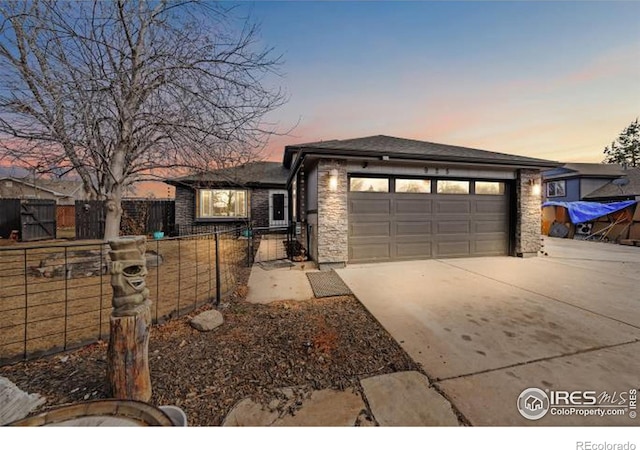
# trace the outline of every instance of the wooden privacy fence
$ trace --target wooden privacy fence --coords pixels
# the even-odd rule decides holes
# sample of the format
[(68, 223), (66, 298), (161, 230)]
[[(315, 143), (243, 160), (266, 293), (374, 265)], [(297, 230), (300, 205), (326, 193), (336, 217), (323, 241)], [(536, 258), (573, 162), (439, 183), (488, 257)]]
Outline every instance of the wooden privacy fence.
[(57, 205), (56, 210), (56, 218), (57, 228), (73, 228), (75, 225), (75, 205)]
[(14, 230), (18, 232), (20, 240), (25, 241), (30, 241), (50, 239), (55, 239), (56, 235), (56, 203), (54, 200), (36, 199), (29, 199), (25, 200), (15, 199), (2, 199), (0, 202), (0, 210), (3, 212), (0, 215), (0, 235), (4, 238), (9, 238)]
[[(167, 235), (173, 234), (175, 218), (175, 202), (171, 200), (122, 200), (122, 206), (123, 212), (121, 224), (121, 235), (148, 235), (156, 231), (162, 231)], [(75, 208), (75, 235), (77, 240), (88, 239), (102, 239), (104, 235), (105, 220), (106, 214), (104, 201), (76, 201)]]

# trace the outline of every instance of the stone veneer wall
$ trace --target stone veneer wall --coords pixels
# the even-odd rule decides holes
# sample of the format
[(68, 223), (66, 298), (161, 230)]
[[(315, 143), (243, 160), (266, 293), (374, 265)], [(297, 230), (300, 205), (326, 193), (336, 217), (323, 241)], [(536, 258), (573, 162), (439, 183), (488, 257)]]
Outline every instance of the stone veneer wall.
[(176, 186), (175, 197), (175, 222), (178, 227), (183, 226), (189, 226), (193, 225), (195, 214), (195, 191), (191, 188), (183, 186)]
[(255, 189), (249, 191), (250, 201), (250, 218), (253, 227), (269, 227), (269, 189)]
[(521, 169), (518, 173), (516, 184), (517, 206), (516, 241), (516, 255), (521, 257), (536, 256), (541, 248), (541, 193), (534, 195), (533, 191), (534, 187), (531, 183), (536, 184), (541, 190), (541, 175), (539, 170)]
[[(317, 239), (318, 263), (321, 267), (325, 265), (344, 265), (348, 259), (348, 227), (347, 204), (347, 176), (346, 161), (320, 160), (318, 164), (318, 222)], [(332, 169), (338, 169), (338, 185), (335, 191), (329, 189), (329, 176)]]

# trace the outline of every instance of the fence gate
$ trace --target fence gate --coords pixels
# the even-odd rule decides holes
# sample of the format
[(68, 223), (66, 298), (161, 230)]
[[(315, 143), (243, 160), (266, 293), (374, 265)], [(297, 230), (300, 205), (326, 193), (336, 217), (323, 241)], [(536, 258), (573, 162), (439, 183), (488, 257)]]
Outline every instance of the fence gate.
[(30, 241), (46, 239), (55, 239), (56, 235), (56, 204), (55, 200), (31, 199), (21, 202), (21, 241)]
[(75, 201), (75, 232), (76, 240), (89, 239), (102, 239), (104, 235), (105, 221), (105, 202), (98, 200), (93, 200), (89, 201)]
[(21, 219), (20, 212), (21, 208), (20, 203), (21, 203), (20, 199), (0, 199), (0, 237), (5, 238), (9, 238), (14, 230), (15, 231), (20, 232), (21, 228)]

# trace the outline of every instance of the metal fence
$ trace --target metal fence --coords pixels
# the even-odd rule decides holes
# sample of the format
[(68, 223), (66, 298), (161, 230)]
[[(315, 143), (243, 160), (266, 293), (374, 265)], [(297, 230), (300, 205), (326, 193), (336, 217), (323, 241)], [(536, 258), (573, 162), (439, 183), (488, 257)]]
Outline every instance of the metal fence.
[[(45, 245), (27, 245), (0, 248), (0, 365), (33, 358), (77, 347), (108, 338), (112, 294), (109, 271), (108, 244), (103, 242), (91, 243), (74, 242)], [(208, 302), (219, 304), (222, 297), (236, 287), (238, 278), (252, 261), (255, 245), (246, 229), (219, 229), (214, 233), (175, 237), (148, 241), (146, 254), (148, 271), (146, 281), (152, 303), (152, 317), (156, 324), (185, 314)]]

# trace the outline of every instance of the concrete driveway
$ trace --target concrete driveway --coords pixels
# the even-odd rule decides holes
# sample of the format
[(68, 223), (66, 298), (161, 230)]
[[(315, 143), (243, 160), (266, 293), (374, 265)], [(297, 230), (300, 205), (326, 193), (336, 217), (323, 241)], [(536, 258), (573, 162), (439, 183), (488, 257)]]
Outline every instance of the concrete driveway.
[[(403, 347), (466, 418), (474, 425), (636, 425), (640, 425), (640, 419), (629, 417), (628, 390), (640, 388), (640, 249), (609, 244), (545, 238), (545, 256), (527, 259), (502, 257), (436, 260), (353, 265), (337, 271), (357, 297)], [(556, 415), (550, 412), (537, 421), (525, 419), (517, 410), (517, 400), (523, 390), (532, 387), (548, 391), (596, 391), (599, 396), (604, 392), (611, 397), (605, 409), (613, 411), (623, 391), (627, 408), (621, 416)]]

